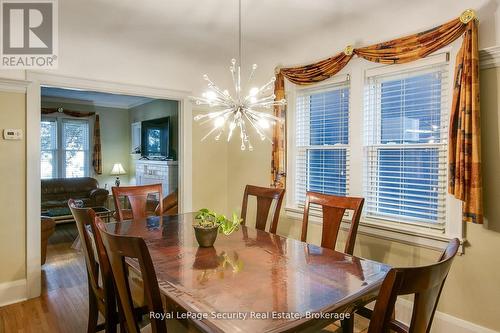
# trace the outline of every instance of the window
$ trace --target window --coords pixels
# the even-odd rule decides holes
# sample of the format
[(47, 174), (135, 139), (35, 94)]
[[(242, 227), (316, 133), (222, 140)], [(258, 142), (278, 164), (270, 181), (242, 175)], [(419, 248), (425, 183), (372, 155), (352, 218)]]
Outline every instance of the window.
[(57, 177), (57, 123), (54, 118), (54, 120), (42, 120), (41, 125), (41, 179), (53, 178)]
[(447, 136), (448, 116), (447, 97), (448, 93), (447, 76), (447, 65), (435, 65), (422, 69), (372, 76), (367, 78), (365, 101), (365, 176), (364, 189), (366, 201), (365, 212), (367, 217), (379, 218), (401, 222), (417, 223), (440, 228), (444, 227), (446, 208)]
[(296, 104), (296, 151), (295, 168), (296, 172), (295, 195), (295, 206), (304, 205), (306, 190), (335, 195), (346, 195), (348, 190), (349, 122), (349, 89), (348, 82), (346, 81), (320, 90), (303, 90), (298, 94)]
[(41, 126), (41, 178), (68, 178), (83, 177), (89, 175), (89, 149), (90, 145), (89, 128), (89, 122), (86, 120), (63, 118), (48, 118), (42, 119)]

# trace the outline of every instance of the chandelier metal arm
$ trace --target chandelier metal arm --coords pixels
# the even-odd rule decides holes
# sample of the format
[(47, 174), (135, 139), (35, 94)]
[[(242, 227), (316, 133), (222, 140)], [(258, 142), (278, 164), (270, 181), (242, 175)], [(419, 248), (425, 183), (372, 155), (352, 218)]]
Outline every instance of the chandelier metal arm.
[[(234, 90), (234, 95), (231, 95), (228, 90), (222, 90), (206, 75), (202, 76), (208, 84), (209, 91), (201, 97), (191, 97), (197, 105), (206, 105), (217, 110), (205, 114), (201, 114), (194, 117), (194, 121), (199, 121), (203, 124), (213, 121), (213, 128), (202, 138), (202, 142), (211, 135), (215, 133), (215, 140), (218, 140), (228, 127), (227, 141), (231, 140), (235, 129), (239, 129), (242, 150), (248, 149), (253, 151), (253, 146), (248, 135), (246, 121), (250, 124), (262, 140), (272, 141), (266, 134), (266, 130), (272, 125), (280, 124), (283, 120), (269, 113), (258, 110), (268, 109), (276, 106), (280, 107), (286, 104), (286, 99), (275, 101), (275, 95), (271, 92), (275, 82), (275, 77), (273, 77), (263, 86), (251, 88), (246, 96), (241, 95), (243, 89), (241, 75), (242, 53), (242, 35), (241, 0), (238, 0), (238, 60), (232, 59), (229, 69), (232, 79)], [(251, 68), (250, 74), (246, 82), (246, 88), (250, 85), (255, 75), (257, 65), (253, 64)]]

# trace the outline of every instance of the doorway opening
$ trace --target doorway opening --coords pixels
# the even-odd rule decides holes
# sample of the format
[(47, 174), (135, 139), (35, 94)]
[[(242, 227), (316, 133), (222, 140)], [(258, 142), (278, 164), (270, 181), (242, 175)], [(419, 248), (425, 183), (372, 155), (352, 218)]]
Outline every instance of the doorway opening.
[[(174, 202), (178, 202), (179, 184), (179, 161), (183, 157), (180, 149), (181, 131), (180, 104), (178, 100), (101, 92), (89, 90), (61, 88), (52, 86), (41, 86), (39, 134), (40, 146), (39, 158), (40, 177), (41, 247), (41, 271), (42, 293), (70, 287), (85, 296), (87, 286), (84, 260), (80, 247), (77, 229), (67, 203), (68, 199), (75, 199), (84, 207), (91, 207), (107, 221), (114, 221), (116, 209), (111, 191), (112, 186), (132, 186), (162, 183), (163, 197), (175, 197)], [(178, 212), (178, 205), (169, 208), (171, 212)]]

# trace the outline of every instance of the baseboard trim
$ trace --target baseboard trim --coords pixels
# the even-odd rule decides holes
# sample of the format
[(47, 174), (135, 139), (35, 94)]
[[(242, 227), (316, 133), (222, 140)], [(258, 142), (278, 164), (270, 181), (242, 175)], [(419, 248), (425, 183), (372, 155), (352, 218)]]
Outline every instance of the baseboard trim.
[[(431, 333), (446, 333), (450, 332), (457, 333), (499, 333), (493, 330), (473, 323), (453, 316), (442, 312), (436, 311), (432, 326)], [(404, 299), (398, 298), (396, 305), (396, 315), (397, 319), (405, 323), (410, 322), (413, 302)]]
[(27, 279), (22, 279), (8, 282), (0, 283), (0, 307), (26, 300), (27, 298)]

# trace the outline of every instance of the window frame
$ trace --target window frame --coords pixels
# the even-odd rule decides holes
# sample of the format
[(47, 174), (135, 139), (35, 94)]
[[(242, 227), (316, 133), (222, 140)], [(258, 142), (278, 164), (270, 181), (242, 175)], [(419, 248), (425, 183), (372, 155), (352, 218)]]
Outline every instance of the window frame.
[[(445, 96), (446, 100), (441, 102), (440, 119), (445, 123), (448, 131), (449, 114), (451, 106), (451, 101), (447, 93), (448, 89), (451, 89), (449, 73), (446, 73), (449, 65), (448, 55), (442, 54), (429, 58), (428, 64), (424, 64), (416, 68), (408, 68), (402, 69), (399, 67), (394, 70), (391, 69), (398, 66), (392, 66), (382, 73), (372, 74), (368, 71), (365, 76), (365, 105), (364, 112), (369, 112), (368, 117), (372, 117), (372, 125), (377, 127), (372, 130), (371, 137), (364, 130), (364, 143), (363, 147), (364, 151), (363, 161), (364, 165), (363, 175), (364, 179), (363, 184), (363, 192), (365, 199), (364, 217), (369, 220), (387, 222), (416, 225), (433, 229), (442, 230), (446, 228), (446, 217), (437, 221), (436, 223), (419, 221), (415, 218), (402, 218), (399, 222), (393, 213), (392, 219), (389, 214), (369, 213), (367, 208), (368, 204), (368, 183), (372, 180), (370, 176), (376, 173), (376, 170), (372, 170), (369, 166), (375, 157), (369, 157), (370, 154), (378, 156), (382, 150), (388, 151), (392, 149), (399, 150), (437, 149), (439, 157), (439, 163), (447, 163), (448, 145), (447, 131), (440, 133), (445, 137), (441, 137), (439, 142), (435, 143), (400, 143), (386, 144), (382, 143), (382, 110), (380, 104), (374, 105), (373, 101), (368, 101), (371, 97), (382, 96), (382, 85), (383, 79), (379, 81), (374, 94), (369, 92), (372, 78), (376, 78), (385, 77), (388, 81), (393, 80), (410, 78), (416, 76), (434, 73), (438, 71), (445, 73), (446, 77), (441, 88), (441, 97)], [(438, 180), (444, 182), (445, 190), (447, 187), (447, 167), (444, 167), (443, 173), (438, 172)], [(446, 190), (438, 196), (438, 200), (444, 200), (445, 210), (446, 208)], [(367, 122), (367, 116), (364, 114), (363, 121)], [(407, 76), (410, 73), (414, 75)]]
[[(308, 167), (309, 152), (315, 150), (315, 151), (322, 150), (330, 151), (339, 150), (345, 150), (346, 170), (346, 190), (345, 188), (346, 195), (349, 195), (350, 165), (350, 145), (349, 145), (351, 133), (350, 132), (350, 93), (347, 101), (348, 107), (348, 125), (347, 138), (348, 144), (320, 145), (313, 145), (311, 144), (303, 146), (296, 146), (297, 139), (296, 135), (293, 143), (294, 149), (294, 155), (296, 158), (300, 151), (304, 154), (305, 164), (306, 164), (305, 168), (306, 172)], [(294, 110), (296, 110), (296, 103), (299, 97), (306, 96), (316, 93), (328, 92), (346, 87), (350, 90), (350, 75), (346, 75), (340, 77), (333, 81), (328, 80), (325, 84), (317, 85), (313, 87), (307, 87), (296, 90), (294, 102)], [(297, 192), (296, 186), (294, 186), (294, 192), (293, 194), (294, 202), (293, 206), (300, 208), (304, 208), (304, 203), (298, 202), (296, 198)], [(294, 136), (297, 131), (295, 131), (297, 123), (295, 118), (296, 112), (294, 112)], [(295, 157), (293, 161), (294, 166), (294, 170), (296, 170), (297, 162)], [(308, 180), (306, 180), (305, 186), (307, 191)], [(304, 178), (308, 178), (307, 173)], [(298, 184), (295, 181), (294, 184)]]
[[(64, 133), (63, 135), (64, 127), (64, 122), (80, 122), (88, 124), (88, 147), (86, 156), (84, 163), (85, 163), (84, 174), (82, 177), (90, 177), (93, 175), (91, 165), (93, 141), (93, 122), (91, 119), (79, 118), (57, 114), (58, 115), (44, 115), (41, 117), (41, 121), (54, 121), (56, 124), (56, 145), (57, 149), (55, 151), (55, 177), (51, 178), (45, 178), (43, 179), (66, 178), (70, 179), (73, 178), (80, 178), (78, 177), (66, 177), (66, 167), (64, 162), (66, 157), (66, 153), (68, 150), (63, 147)], [(40, 149), (41, 154), (42, 149)]]
[[(285, 81), (285, 87), (287, 102), (287, 167), (287, 192), (285, 210), (291, 213), (295, 213), (294, 218), (297, 212), (302, 213), (304, 205), (297, 204), (297, 196), (295, 183), (296, 173), (296, 166), (297, 148), (295, 144), (297, 139), (295, 131), (296, 125), (296, 107), (297, 97), (307, 91), (316, 91), (327, 90), (332, 87), (339, 85), (345, 82), (349, 82), (349, 89), (351, 90), (349, 73), (344, 75), (337, 75), (332, 78), (317, 84), (315, 84), (313, 88), (309, 87), (300, 87)], [(349, 116), (348, 145), (330, 146), (346, 149), (346, 162), (350, 167), (349, 157), (351, 153), (350, 146), (352, 134), (350, 129), (351, 127), (351, 105), (352, 97), (350, 90), (348, 102), (349, 106)], [(350, 196), (350, 181), (348, 180), (346, 184), (346, 194)], [(346, 173), (346, 178), (349, 179), (351, 171), (348, 167)], [(314, 212), (310, 215), (315, 215), (320, 214), (320, 212)]]
[[(363, 197), (364, 183), (364, 139), (364, 123), (365, 91), (366, 77), (372, 73), (395, 72), (420, 68), (447, 59), (448, 69), (448, 107), (451, 107), (455, 55), (461, 45), (455, 43), (438, 51), (434, 54), (422, 59), (410, 63), (394, 65), (383, 65), (362, 60), (355, 60), (335, 76), (313, 86), (318, 88), (342, 82), (348, 75), (350, 79), (349, 108), (349, 126), (350, 178), (346, 195)], [(449, 194), (446, 194), (446, 221), (442, 230), (419, 225), (367, 218), (363, 209), (357, 233), (370, 236), (433, 249), (442, 249), (451, 239), (456, 237), (465, 242), (463, 223), (461, 217), (461, 202)], [(285, 89), (287, 102), (287, 193), (285, 207), (285, 213), (288, 218), (297, 223), (301, 223), (303, 216), (303, 210), (295, 204), (295, 160), (296, 156), (295, 145), (296, 140), (295, 133), (296, 120), (295, 105), (298, 93), (302, 88), (285, 80)], [(322, 216), (321, 211), (311, 211), (309, 220), (311, 223), (322, 224)], [(342, 224), (341, 229), (348, 230), (350, 223), (347, 218)], [(352, 177), (352, 175), (360, 175), (360, 177)]]

